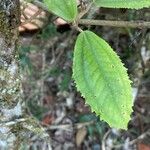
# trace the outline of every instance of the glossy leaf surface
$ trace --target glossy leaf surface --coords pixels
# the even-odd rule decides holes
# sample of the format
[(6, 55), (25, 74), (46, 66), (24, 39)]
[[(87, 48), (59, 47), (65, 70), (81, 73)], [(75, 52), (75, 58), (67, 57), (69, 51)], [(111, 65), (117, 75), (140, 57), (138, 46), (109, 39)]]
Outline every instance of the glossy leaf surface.
[(76, 19), (77, 13), (77, 4), (76, 0), (44, 0), (44, 2), (50, 11), (59, 16), (67, 21), (74, 21)]
[(108, 123), (112, 127), (121, 128), (126, 130), (128, 122), (130, 119), (130, 115), (132, 111), (132, 97), (130, 81), (128, 77), (126, 69), (123, 65), (120, 59), (117, 55), (108, 44), (94, 33), (90, 31), (84, 31), (79, 34), (75, 46), (73, 65), (73, 77), (75, 81), (77, 89), (81, 92), (82, 95), (85, 99), (87, 104), (91, 106), (92, 111), (96, 112), (97, 115), (100, 115), (100, 118)]
[(97, 6), (101, 7), (116, 8), (125, 8), (136, 9), (140, 9), (146, 7), (150, 7), (150, 0), (95, 0), (96, 7)]

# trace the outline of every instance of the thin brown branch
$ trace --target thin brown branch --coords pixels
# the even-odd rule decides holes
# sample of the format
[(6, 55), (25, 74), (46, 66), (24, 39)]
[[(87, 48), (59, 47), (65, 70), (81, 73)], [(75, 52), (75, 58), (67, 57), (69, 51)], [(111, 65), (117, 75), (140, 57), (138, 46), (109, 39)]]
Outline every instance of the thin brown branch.
[(74, 127), (78, 129), (83, 127), (88, 126), (95, 123), (93, 122), (95, 121), (91, 121), (89, 122), (77, 123), (73, 125), (71, 124), (65, 124), (57, 125), (53, 125), (47, 126), (47, 130), (54, 130), (58, 129), (65, 130), (70, 130)]
[(77, 22), (80, 24), (84, 25), (88, 25), (103, 26), (118, 27), (123, 27), (138, 28), (150, 28), (150, 22), (142, 21), (117, 21), (103, 20), (99, 20), (85, 19), (81, 19)]
[(83, 17), (87, 12), (88, 14), (88, 12), (92, 6), (93, 2), (89, 4), (86, 9), (80, 12), (78, 16), (79, 19)]

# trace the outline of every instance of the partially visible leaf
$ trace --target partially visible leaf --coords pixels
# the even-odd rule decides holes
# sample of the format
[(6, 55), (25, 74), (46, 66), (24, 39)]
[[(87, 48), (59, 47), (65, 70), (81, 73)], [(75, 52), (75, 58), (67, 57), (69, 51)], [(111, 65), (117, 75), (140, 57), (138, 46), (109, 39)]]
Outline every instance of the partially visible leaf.
[(76, 19), (77, 13), (77, 4), (76, 0), (44, 0), (44, 2), (47, 6), (50, 11), (59, 16), (67, 21), (74, 21)]
[(130, 81), (128, 77), (126, 69), (121, 62), (119, 58), (109, 45), (102, 39), (97, 36), (97, 35), (90, 31), (84, 31), (80, 33), (77, 39), (75, 47), (73, 65), (73, 77), (75, 81), (77, 88), (82, 94), (82, 96), (86, 99), (86, 103), (88, 103), (91, 107), (92, 111), (95, 111), (97, 115), (98, 115), (112, 127), (121, 128), (126, 130), (128, 122), (130, 119), (130, 115), (132, 111), (132, 95)]
[(101, 7), (116, 8), (123, 8), (136, 9), (140, 9), (146, 7), (150, 7), (150, 0), (95, 0), (96, 7), (97, 6)]

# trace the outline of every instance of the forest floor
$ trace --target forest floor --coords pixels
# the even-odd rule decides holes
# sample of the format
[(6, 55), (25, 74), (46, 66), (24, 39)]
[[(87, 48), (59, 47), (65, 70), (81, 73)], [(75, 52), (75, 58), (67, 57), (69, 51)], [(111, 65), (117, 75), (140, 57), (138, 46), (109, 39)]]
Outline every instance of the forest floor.
[[(73, 29), (68, 25), (57, 25), (53, 24), (54, 17), (52, 17), (49, 22), (45, 24), (42, 29), (30, 32), (25, 31), (20, 34), (20, 40), (21, 44), (20, 51), (20, 62), (22, 67), (24, 96), (29, 113), (39, 120), (42, 126), (46, 127), (47, 132), (50, 136), (52, 149), (57, 150), (114, 150), (150, 150), (150, 71), (150, 30), (146, 29), (117, 28), (111, 27), (89, 26), (81, 26), (81, 28), (91, 30), (106, 40), (118, 54), (127, 68), (131, 80), (133, 81), (132, 86), (133, 88), (134, 104), (132, 116), (128, 126), (128, 130), (117, 130), (108, 126), (108, 124), (100, 120), (100, 118), (90, 111), (90, 107), (86, 105), (84, 100), (79, 92), (77, 92), (75, 85), (72, 79), (72, 62), (74, 45), (78, 32)], [(102, 9), (100, 10), (95, 10), (95, 14), (92, 14), (92, 18), (97, 19), (120, 20), (150, 20), (149, 10), (145, 9), (138, 11), (133, 10), (111, 9)], [(34, 150), (33, 145), (31, 145), (32, 149)]]

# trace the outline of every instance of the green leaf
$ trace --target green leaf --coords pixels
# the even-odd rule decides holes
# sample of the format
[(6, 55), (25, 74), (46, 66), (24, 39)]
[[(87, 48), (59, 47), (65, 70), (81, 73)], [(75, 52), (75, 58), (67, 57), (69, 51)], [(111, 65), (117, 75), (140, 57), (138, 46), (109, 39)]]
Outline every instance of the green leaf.
[(76, 0), (44, 0), (44, 2), (47, 6), (50, 11), (59, 16), (67, 21), (70, 21), (71, 22), (75, 20), (77, 15), (77, 4)]
[(77, 88), (81, 93), (84, 98), (86, 99), (86, 103), (90, 105), (92, 110), (96, 112), (97, 115), (100, 115), (101, 119), (105, 121), (112, 127), (127, 129), (127, 124), (130, 119), (130, 115), (132, 111), (132, 95), (130, 81), (128, 77), (126, 69), (117, 55), (107, 43), (102, 39), (97, 36), (97, 35), (90, 31), (84, 31), (79, 34), (75, 46), (73, 65), (73, 77), (75, 81)]
[(100, 7), (116, 8), (123, 8), (136, 9), (140, 9), (146, 7), (150, 7), (150, 0), (95, 0), (95, 4)]

